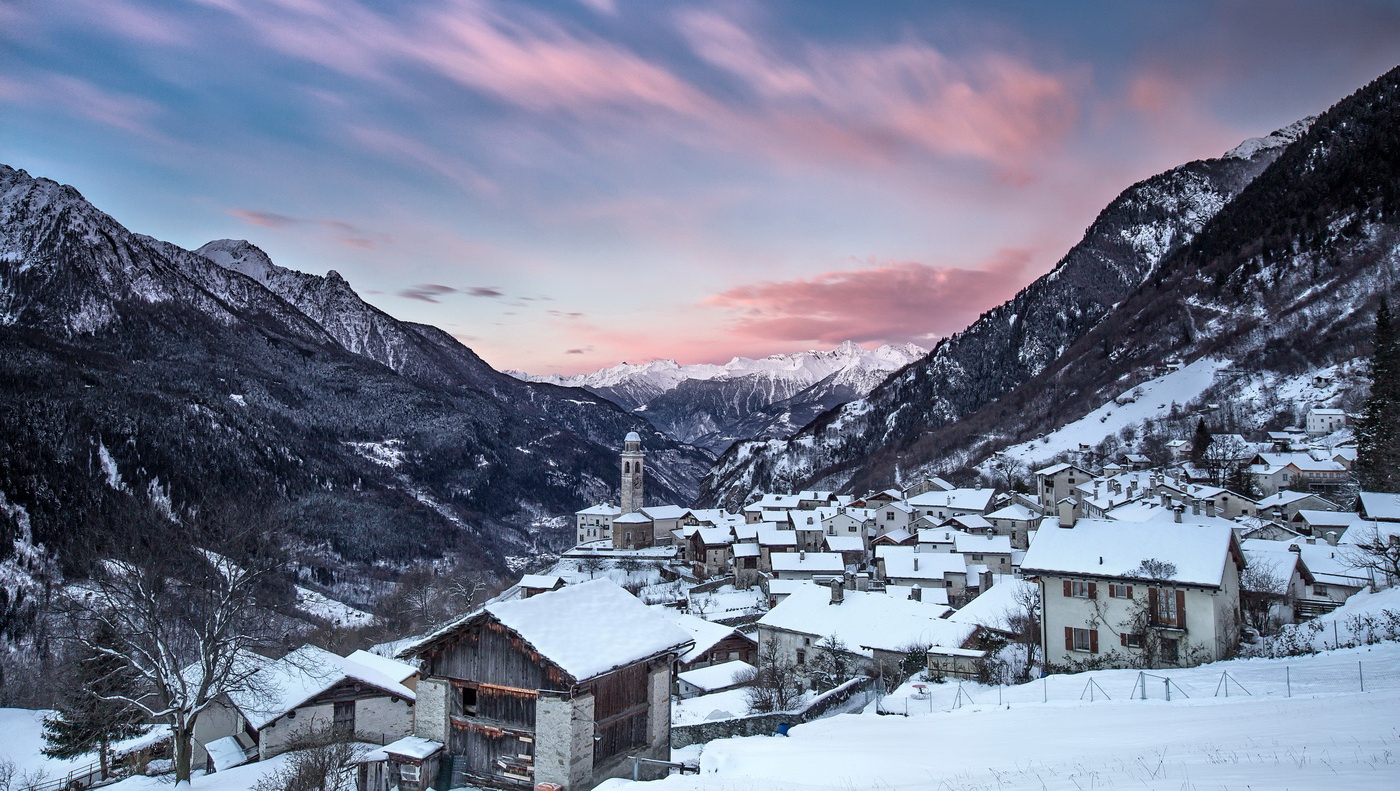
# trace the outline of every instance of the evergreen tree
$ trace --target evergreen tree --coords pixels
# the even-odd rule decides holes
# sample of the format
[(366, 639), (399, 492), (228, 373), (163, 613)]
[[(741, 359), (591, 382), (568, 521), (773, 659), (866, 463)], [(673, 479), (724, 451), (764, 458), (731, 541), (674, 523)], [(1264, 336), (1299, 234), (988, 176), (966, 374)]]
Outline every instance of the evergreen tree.
[(1213, 440), (1212, 434), (1207, 427), (1202, 417), (1198, 422), (1194, 435), (1192, 443), (1191, 458), (1193, 462), (1199, 465), (1204, 461), (1207, 451)]
[(103, 778), (110, 774), (108, 749), (111, 743), (138, 735), (145, 731), (140, 712), (129, 703), (109, 699), (119, 695), (130, 696), (135, 690), (135, 679), (120, 660), (101, 650), (116, 645), (116, 637), (106, 625), (101, 624), (90, 645), (84, 644), (84, 654), (78, 663), (77, 684), (57, 711), (45, 720), (43, 754), (53, 758), (70, 759), (95, 751), (99, 753)]
[(1371, 364), (1371, 391), (1356, 427), (1358, 454), (1355, 470), (1360, 488), (1365, 491), (1400, 492), (1400, 348), (1387, 299), (1383, 296), (1376, 317), (1373, 352)]

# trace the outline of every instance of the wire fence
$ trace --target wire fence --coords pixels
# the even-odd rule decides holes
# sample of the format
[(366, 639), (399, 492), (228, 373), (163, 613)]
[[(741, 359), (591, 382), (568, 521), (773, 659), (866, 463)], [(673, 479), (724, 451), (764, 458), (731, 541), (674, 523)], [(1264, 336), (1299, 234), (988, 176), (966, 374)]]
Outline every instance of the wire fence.
[(1167, 703), (1209, 698), (1287, 698), (1312, 695), (1373, 692), (1400, 689), (1400, 662), (1378, 658), (1315, 662), (1302, 658), (1296, 662), (1257, 660), (1231, 663), (1229, 668), (1207, 665), (1194, 668), (1141, 670), (1136, 669), (1108, 670), (1050, 676), (1019, 685), (982, 684), (973, 681), (923, 682), (907, 684), (877, 701), (875, 711), (880, 714), (910, 716), (949, 712), (970, 707), (1007, 706), (1034, 704), (1096, 703), (1103, 701), (1145, 701)]

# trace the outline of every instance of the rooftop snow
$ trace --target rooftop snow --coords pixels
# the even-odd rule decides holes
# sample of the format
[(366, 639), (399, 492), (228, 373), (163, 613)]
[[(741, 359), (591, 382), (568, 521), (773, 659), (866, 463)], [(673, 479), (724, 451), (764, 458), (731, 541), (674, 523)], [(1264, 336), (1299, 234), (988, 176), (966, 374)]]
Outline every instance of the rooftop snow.
[(893, 597), (877, 592), (845, 591), (842, 604), (831, 604), (831, 592), (827, 587), (805, 582), (759, 620), (760, 627), (767, 626), (823, 637), (835, 635), (853, 651), (869, 648), (892, 650), (914, 643), (959, 647), (975, 629), (971, 626), (943, 620), (949, 608), (937, 604)]
[(404, 650), (400, 655), (416, 653), (486, 613), (519, 634), (541, 654), (580, 682), (627, 664), (688, 645), (692, 639), (687, 632), (656, 613), (610, 580), (598, 579), (519, 600), (493, 603), (446, 626)]
[(677, 678), (703, 691), (712, 691), (734, 686), (739, 683), (745, 675), (755, 671), (754, 666), (740, 660), (735, 660), (679, 673)]
[(1173, 564), (1177, 572), (1169, 579), (1174, 582), (1215, 587), (1222, 584), (1225, 563), (1231, 547), (1232, 531), (1228, 526), (1167, 522), (1137, 523), (1082, 518), (1071, 528), (1042, 529), (1023, 559), (1022, 571), (1026, 574), (1050, 574), (1143, 579), (1133, 573), (1145, 559), (1153, 559)]

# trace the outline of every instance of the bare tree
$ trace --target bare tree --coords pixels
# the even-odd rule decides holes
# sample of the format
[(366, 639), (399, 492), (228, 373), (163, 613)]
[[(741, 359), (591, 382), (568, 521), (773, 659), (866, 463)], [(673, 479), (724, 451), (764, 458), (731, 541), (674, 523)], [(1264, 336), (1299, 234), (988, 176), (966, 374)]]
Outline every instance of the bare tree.
[(1240, 572), (1240, 602), (1246, 624), (1262, 635), (1272, 634), (1281, 625), (1276, 608), (1285, 601), (1288, 593), (1288, 581), (1278, 571), (1278, 563), (1255, 559)]
[(606, 567), (606, 562), (604, 558), (595, 554), (581, 556), (576, 562), (576, 567), (579, 571), (588, 572), (590, 580), (596, 577), (596, 575)]
[(830, 635), (814, 644), (811, 661), (807, 664), (806, 672), (814, 687), (823, 691), (832, 689), (850, 680), (854, 676), (857, 659), (849, 650), (845, 643), (834, 635)]
[(298, 735), (288, 745), (291, 755), (279, 769), (263, 777), (254, 787), (254, 791), (352, 791), (356, 786), (351, 764), (368, 749), (355, 742), (352, 734), (325, 729)]
[(1348, 546), (1342, 553), (1343, 558), (1357, 568), (1369, 570), (1380, 576), (1382, 584), (1394, 584), (1400, 580), (1400, 532), (1381, 533), (1379, 525), (1373, 524), (1369, 530), (1363, 530), (1355, 543)]
[[(82, 644), (85, 651), (109, 657), (131, 675), (140, 691), (112, 695), (108, 699), (126, 703), (172, 728), (176, 784), (187, 784), (190, 780), (192, 736), (200, 716), (221, 697), (231, 693), (254, 692), (252, 676), (262, 664), (249, 651), (273, 642), (276, 621), (263, 606), (274, 596), (280, 567), (269, 533), (245, 528), (232, 532), (186, 524), (180, 532), (154, 521), (141, 527), (128, 546), (109, 550), (113, 555), (96, 563), (88, 582), (69, 602), (71, 638)], [(196, 549), (185, 543), (192, 534), (218, 540), (223, 553)], [(104, 640), (94, 640), (100, 626)]]
[(1014, 671), (1017, 681), (1024, 682), (1031, 680), (1032, 669), (1036, 663), (1041, 641), (1041, 627), (1040, 622), (1041, 604), (1038, 586), (1017, 582), (1018, 587), (1012, 597), (1013, 603), (1004, 613), (1007, 629), (1012, 635), (1011, 641), (1024, 651), (1024, 659)]
[(803, 692), (800, 671), (793, 661), (780, 656), (771, 646), (764, 646), (760, 650), (755, 670), (742, 674), (739, 680), (750, 685), (745, 692), (749, 713), (780, 712), (790, 710), (801, 701)]

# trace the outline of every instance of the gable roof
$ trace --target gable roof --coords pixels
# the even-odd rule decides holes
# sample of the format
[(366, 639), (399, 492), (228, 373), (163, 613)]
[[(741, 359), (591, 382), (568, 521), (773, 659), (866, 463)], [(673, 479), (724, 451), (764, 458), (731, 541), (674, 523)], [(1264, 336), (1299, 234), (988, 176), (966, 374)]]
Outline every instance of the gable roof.
[(946, 647), (960, 647), (973, 632), (975, 627), (943, 620), (948, 608), (942, 605), (893, 597), (879, 592), (845, 591), (841, 605), (833, 605), (829, 588), (813, 583), (803, 583), (758, 621), (758, 625), (824, 637), (835, 634), (852, 651), (873, 648), (885, 650), (896, 650), (912, 643), (925, 642)]
[(1241, 560), (1232, 529), (1226, 525), (1164, 522), (1138, 523), (1081, 518), (1072, 528), (1049, 528), (1039, 531), (1021, 564), (1024, 575), (1039, 574), (1146, 579), (1133, 573), (1146, 558), (1172, 563), (1177, 571), (1168, 581), (1217, 588), (1223, 583), (1226, 561), (1233, 552)]
[(1400, 494), (1377, 492), (1360, 492), (1359, 496), (1361, 513), (1374, 520), (1389, 521), (1400, 521)]
[(692, 642), (690, 634), (650, 609), (629, 593), (606, 578), (578, 584), (524, 599), (492, 603), (449, 624), (400, 651), (399, 657), (415, 656), (448, 639), (471, 623), (489, 617), (516, 633), (541, 655), (580, 682), (643, 659), (670, 652), (678, 653)]
[(279, 660), (269, 661), (256, 671), (247, 687), (230, 693), (230, 699), (255, 730), (260, 730), (275, 720), (346, 680), (353, 680), (376, 688), (387, 694), (412, 702), (415, 698), (413, 690), (375, 668), (311, 645), (304, 645)]

